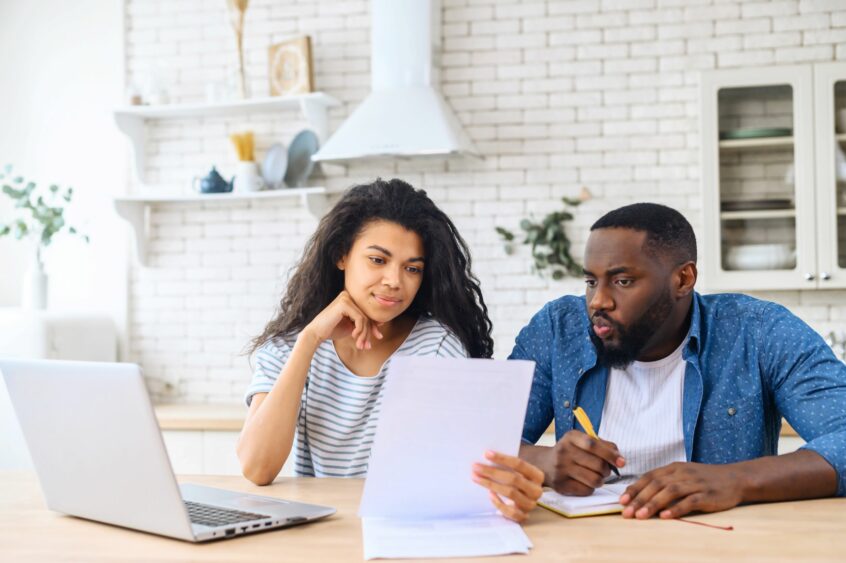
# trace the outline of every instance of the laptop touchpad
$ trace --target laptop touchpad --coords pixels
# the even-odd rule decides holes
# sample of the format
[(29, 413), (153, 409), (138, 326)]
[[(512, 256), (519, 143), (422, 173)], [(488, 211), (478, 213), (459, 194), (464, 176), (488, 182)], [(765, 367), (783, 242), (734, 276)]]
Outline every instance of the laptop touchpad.
[(283, 500), (260, 499), (251, 497), (234, 497), (227, 502), (235, 508), (256, 511), (278, 509), (289, 503)]

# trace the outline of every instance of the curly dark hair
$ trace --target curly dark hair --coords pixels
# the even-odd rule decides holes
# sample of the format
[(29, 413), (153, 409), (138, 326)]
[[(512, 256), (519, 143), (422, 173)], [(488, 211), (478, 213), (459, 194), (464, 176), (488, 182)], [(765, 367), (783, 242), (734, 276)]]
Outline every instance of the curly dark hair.
[(490, 358), (493, 353), (492, 326), (477, 278), (472, 274), (470, 253), (467, 245), (448, 216), (438, 208), (422, 189), (416, 189), (398, 178), (387, 181), (378, 179), (372, 183), (353, 186), (321, 220), (316, 231), (307, 243), (303, 256), (290, 280), (276, 316), (252, 342), (251, 353), (272, 337), (295, 335), (304, 329), (344, 289), (344, 275), (336, 264), (349, 253), (356, 238), (371, 221), (383, 220), (395, 223), (417, 234), (422, 239), (425, 255), (422, 284), (408, 309), (409, 314), (430, 316), (452, 331), (463, 344), (471, 358)]

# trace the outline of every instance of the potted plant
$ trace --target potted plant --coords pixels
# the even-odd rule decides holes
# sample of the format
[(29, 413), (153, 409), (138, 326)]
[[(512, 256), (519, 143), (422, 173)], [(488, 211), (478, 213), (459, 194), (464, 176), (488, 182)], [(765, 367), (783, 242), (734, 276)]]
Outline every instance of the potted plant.
[[(526, 218), (520, 222), (520, 228), (526, 233), (522, 244), (530, 245), (533, 262), (533, 271), (542, 277), (547, 273), (555, 280), (560, 280), (567, 276), (577, 277), (583, 275), (582, 265), (577, 262), (570, 253), (571, 243), (566, 231), (566, 223), (574, 218), (574, 212), (576, 207), (591, 197), (587, 188), (583, 188), (578, 199), (563, 197), (564, 208), (550, 212), (538, 221)], [(504, 241), (506, 254), (513, 253), (516, 236), (513, 232), (502, 227), (496, 227), (496, 231)]]
[(43, 260), (43, 250), (50, 245), (57, 234), (66, 232), (72, 235), (77, 235), (87, 242), (89, 237), (78, 233), (77, 229), (67, 224), (64, 216), (65, 208), (71, 201), (73, 194), (73, 188), (60, 189), (58, 185), (50, 185), (46, 190), (38, 188), (34, 182), (25, 180), (22, 176), (12, 174), (12, 166), (8, 164), (0, 174), (0, 190), (15, 203), (12, 219), (8, 220), (4, 216), (0, 222), (0, 237), (11, 236), (18, 240), (31, 241), (34, 245), (34, 250), (24, 282), (24, 295), (22, 301), (24, 307), (42, 309), (46, 307), (47, 281)]

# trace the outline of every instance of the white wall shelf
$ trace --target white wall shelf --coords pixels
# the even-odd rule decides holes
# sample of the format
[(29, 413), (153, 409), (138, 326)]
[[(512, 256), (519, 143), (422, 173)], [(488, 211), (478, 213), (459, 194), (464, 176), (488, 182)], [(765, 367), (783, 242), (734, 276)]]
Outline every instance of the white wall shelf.
[(766, 219), (795, 218), (796, 214), (795, 209), (782, 209), (780, 210), (738, 211), (727, 211), (719, 213), (722, 220), (743, 220)]
[(116, 198), (114, 202), (117, 213), (130, 224), (133, 230), (138, 261), (142, 265), (147, 266), (147, 246), (150, 235), (150, 220), (151, 208), (155, 205), (169, 204), (226, 203), (265, 199), (298, 198), (313, 216), (318, 219), (324, 214), (328, 206), (327, 189), (323, 187), (311, 187), (307, 188), (295, 188), (243, 193), (172, 195), (139, 195)]
[(795, 139), (791, 136), (786, 136), (782, 137), (768, 137), (744, 139), (738, 139), (720, 140), (719, 145), (720, 149), (725, 150), (740, 150), (750, 148), (761, 148), (784, 147), (789, 147), (793, 145)]
[(141, 184), (145, 183), (146, 158), (145, 149), (147, 137), (146, 130), (146, 122), (154, 120), (187, 119), (186, 118), (232, 116), (298, 110), (309, 125), (317, 134), (321, 144), (326, 140), (328, 133), (328, 108), (340, 105), (338, 100), (322, 92), (317, 92), (292, 96), (256, 98), (240, 101), (214, 104), (187, 104), (152, 106), (128, 106), (119, 108), (114, 111), (114, 116), (117, 126), (130, 140), (133, 152), (135, 173)]

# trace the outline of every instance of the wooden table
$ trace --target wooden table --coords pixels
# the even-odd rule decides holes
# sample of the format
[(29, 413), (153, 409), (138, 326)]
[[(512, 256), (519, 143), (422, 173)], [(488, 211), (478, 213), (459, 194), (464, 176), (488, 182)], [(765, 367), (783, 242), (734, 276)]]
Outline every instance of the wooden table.
[[(361, 480), (287, 478), (261, 489), (238, 477), (185, 477), (180, 480), (260, 494), (336, 506), (338, 513), (326, 520), (302, 526), (205, 544), (192, 544), (65, 516), (46, 510), (35, 475), (27, 473), (0, 473), (0, 561), (209, 561), (245, 562), (278, 561), (362, 561), (361, 524), (356, 514), (362, 487)], [(618, 515), (568, 520), (538, 508), (524, 528), (535, 545), (529, 556), (485, 558), (490, 561), (610, 561), (643, 562), (666, 561), (846, 561), (846, 499), (821, 500), (740, 507), (723, 513), (692, 517), (699, 521), (734, 526), (734, 531), (723, 531), (676, 521), (625, 521)]]

